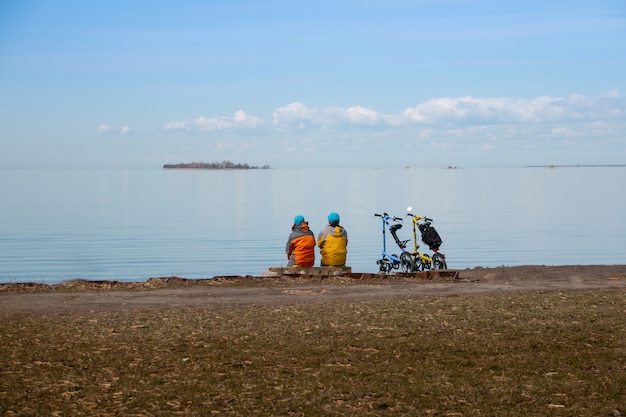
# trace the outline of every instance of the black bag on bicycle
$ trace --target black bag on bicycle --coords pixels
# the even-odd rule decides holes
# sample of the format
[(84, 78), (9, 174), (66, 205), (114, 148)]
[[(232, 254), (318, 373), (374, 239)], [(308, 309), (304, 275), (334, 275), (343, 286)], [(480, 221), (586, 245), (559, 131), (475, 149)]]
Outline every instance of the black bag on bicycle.
[(435, 228), (430, 225), (426, 224), (420, 224), (418, 227), (420, 231), (422, 240), (425, 244), (429, 246), (430, 250), (438, 250), (440, 246), (443, 242)]

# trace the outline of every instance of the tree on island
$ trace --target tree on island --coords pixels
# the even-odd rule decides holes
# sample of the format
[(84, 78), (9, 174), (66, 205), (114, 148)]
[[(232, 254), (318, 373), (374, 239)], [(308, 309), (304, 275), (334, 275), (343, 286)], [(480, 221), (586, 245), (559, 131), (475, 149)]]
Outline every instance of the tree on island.
[(235, 163), (225, 160), (221, 162), (213, 162), (209, 163), (201, 162), (184, 163), (174, 164), (167, 164), (163, 165), (163, 169), (270, 169), (270, 165), (256, 166), (251, 166), (246, 163), (243, 164), (239, 163)]

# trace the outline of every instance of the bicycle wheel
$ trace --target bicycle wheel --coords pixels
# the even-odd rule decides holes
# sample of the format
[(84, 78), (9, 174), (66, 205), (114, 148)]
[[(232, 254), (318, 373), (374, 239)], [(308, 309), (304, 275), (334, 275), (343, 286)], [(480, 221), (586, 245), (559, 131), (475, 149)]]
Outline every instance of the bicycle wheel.
[(436, 253), (432, 256), (433, 264), (433, 269), (447, 269), (447, 264), (445, 259), (444, 256), (438, 253)]
[(407, 252), (403, 252), (400, 257), (400, 261), (402, 272), (408, 273), (412, 272), (414, 267), (413, 262), (412, 256), (408, 253)]
[(392, 267), (392, 265), (389, 259), (385, 257), (384, 257), (376, 262), (379, 264), (379, 270), (381, 273), (385, 273), (385, 274), (391, 271)]
[(377, 260), (377, 264), (379, 265), (379, 272), (386, 273), (386, 265), (384, 257), (383, 259)]
[(418, 255), (420, 260), (422, 271), (426, 271), (431, 269), (432, 265), (431, 264), (431, 258), (426, 255), (421, 254), (419, 255)]
[(392, 254), (392, 258), (390, 259), (391, 267), (394, 269), (399, 269), (400, 267), (400, 262), (398, 257), (396, 254)]
[(425, 270), (425, 266), (421, 257), (420, 257), (418, 253), (414, 258), (413, 261), (413, 271), (415, 272), (419, 272)]

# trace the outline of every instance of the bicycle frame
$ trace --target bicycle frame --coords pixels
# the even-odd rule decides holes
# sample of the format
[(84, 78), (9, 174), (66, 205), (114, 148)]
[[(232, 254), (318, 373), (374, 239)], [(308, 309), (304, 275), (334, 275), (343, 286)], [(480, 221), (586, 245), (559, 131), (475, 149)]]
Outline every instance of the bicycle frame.
[(434, 267), (434, 269), (447, 269), (447, 264), (445, 260), (445, 256), (434, 249), (435, 254), (432, 256), (419, 252), (419, 246), (417, 236), (417, 232), (419, 221), (423, 219), (429, 224), (433, 220), (420, 215), (415, 215), (411, 213), (406, 214), (412, 218), (413, 241), (414, 247), (412, 254), (414, 263), (413, 268), (414, 271), (425, 270), (429, 270)]
[(430, 269), (432, 262), (432, 258), (425, 254), (419, 252), (419, 246), (417, 236), (418, 222), (424, 217), (417, 215), (417, 216), (410, 213), (406, 214), (412, 218), (413, 247), (413, 252), (411, 253), (414, 259), (414, 269), (418, 271)]
[[(402, 263), (401, 258), (394, 254), (388, 252), (386, 246), (386, 230), (389, 221), (400, 221), (403, 219), (393, 216), (395, 217), (390, 216), (385, 212), (381, 214), (374, 214), (375, 217), (381, 217), (382, 228), (383, 244), (383, 249), (381, 255), (381, 259), (377, 260), (379, 267), (380, 272), (388, 273), (393, 269), (398, 269)], [(392, 231), (392, 235), (393, 235), (397, 242), (399, 242), (396, 235)]]

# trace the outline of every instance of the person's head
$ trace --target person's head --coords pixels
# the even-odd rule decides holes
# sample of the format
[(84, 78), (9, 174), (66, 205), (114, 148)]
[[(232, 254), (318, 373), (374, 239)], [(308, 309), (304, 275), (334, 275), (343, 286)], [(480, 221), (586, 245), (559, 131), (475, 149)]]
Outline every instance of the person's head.
[(331, 226), (335, 226), (339, 225), (340, 219), (340, 218), (339, 214), (333, 212), (328, 215), (328, 221)]
[(306, 221), (302, 215), (298, 215), (294, 217), (294, 225), (298, 225)]

